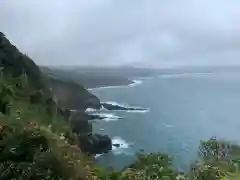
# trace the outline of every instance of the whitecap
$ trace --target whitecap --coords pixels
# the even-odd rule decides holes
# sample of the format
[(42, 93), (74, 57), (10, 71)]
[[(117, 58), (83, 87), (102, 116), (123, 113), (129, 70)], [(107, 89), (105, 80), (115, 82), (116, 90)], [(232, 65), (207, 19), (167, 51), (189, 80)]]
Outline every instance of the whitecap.
[(174, 78), (189, 77), (195, 77), (193, 78), (198, 77), (202, 77), (211, 75), (214, 73), (180, 73), (176, 74), (164, 74), (157, 76), (160, 78)]
[(128, 106), (127, 105), (123, 103), (119, 103), (112, 101), (106, 101), (108, 102), (104, 102), (102, 103), (110, 104), (114, 106), (118, 106), (127, 108)]
[(85, 110), (85, 112), (90, 113), (90, 112), (94, 112), (98, 109), (88, 108)]
[(112, 121), (116, 121), (123, 118), (120, 117), (115, 115), (116, 114), (108, 113), (94, 113), (91, 115), (95, 115), (100, 117), (101, 118), (103, 119), (101, 120), (108, 122)]
[(102, 106), (101, 105), (100, 111), (108, 111), (108, 109), (107, 109)]
[[(112, 140), (112, 144), (113, 144), (112, 148), (112, 152), (117, 155), (122, 154), (129, 154), (129, 151), (126, 150), (129, 149), (131, 147), (132, 143), (130, 143), (124, 140), (120, 137), (113, 137)], [(119, 147), (114, 146), (114, 144), (117, 145), (119, 145)]]
[(109, 86), (105, 86), (93, 88), (88, 88), (89, 91), (97, 90), (106, 89), (122, 88), (134, 87), (143, 83), (143, 80), (132, 80), (132, 83), (125, 85), (119, 85), (113, 86), (115, 85)]
[[(130, 146), (134, 143), (130, 143), (124, 140), (120, 137), (116, 136), (117, 137), (113, 137), (112, 140), (112, 150), (111, 152), (116, 155), (124, 154), (128, 155), (132, 155), (134, 154), (133, 150), (132, 152), (128, 150), (132, 147)], [(103, 155), (104, 154), (96, 154), (95, 156), (95, 160), (96, 159)], [(120, 146), (118, 147), (114, 146), (114, 144)]]
[[(108, 104), (110, 104), (114, 106), (117, 106), (128, 109), (132, 109), (130, 110), (110, 110), (113, 111), (120, 111), (132, 113), (146, 113), (150, 111), (150, 109), (149, 108), (145, 108), (137, 106), (132, 106), (128, 105), (125, 103), (121, 103), (110, 101), (106, 101), (108, 102), (102, 102), (103, 105), (103, 103)], [(103, 108), (106, 110), (108, 109)]]
[(133, 80), (133, 83), (127, 86), (132, 87), (139, 85), (140, 85), (144, 82), (141, 80)]
[(96, 154), (95, 157), (96, 159), (100, 157), (102, 154)]
[(70, 109), (70, 112), (77, 112), (77, 110), (75, 109)]
[(167, 125), (166, 123), (165, 128), (173, 128), (175, 126), (168, 124)]
[(113, 86), (105, 86), (93, 88), (88, 88), (89, 91), (98, 90), (105, 89), (109, 89), (120, 88), (127, 87), (130, 85), (115, 85), (117, 86), (111, 85)]
[[(144, 109), (139, 110), (141, 109), (135, 110), (127, 110), (123, 112), (134, 113), (146, 113), (150, 111), (150, 109), (148, 108), (142, 108)], [(134, 106), (134, 108), (135, 108), (135, 107)], [(137, 106), (137, 108), (138, 108), (138, 107)]]

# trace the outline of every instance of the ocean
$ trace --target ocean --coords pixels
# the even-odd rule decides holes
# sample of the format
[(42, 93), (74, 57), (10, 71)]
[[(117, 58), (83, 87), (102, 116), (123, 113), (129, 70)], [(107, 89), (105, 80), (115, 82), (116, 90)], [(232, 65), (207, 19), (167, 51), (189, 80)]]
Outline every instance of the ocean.
[(106, 102), (118, 104), (123, 106), (140, 107), (146, 108), (146, 111), (110, 111), (102, 110), (96, 113), (104, 114), (104, 120), (96, 120), (93, 124), (94, 132), (109, 135), (114, 143), (120, 144), (120, 147), (113, 147), (113, 150), (107, 154), (97, 156), (95, 161), (108, 167), (120, 169), (129, 165), (134, 161), (136, 153), (143, 150), (147, 153), (152, 152), (160, 152), (167, 153), (173, 157), (174, 165), (185, 172), (193, 162), (197, 159), (200, 140), (206, 140), (214, 136), (220, 139), (223, 139), (239, 143), (240, 139), (240, 70), (228, 70), (205, 72), (190, 72), (186, 73), (172, 70), (171, 73), (162, 73), (154, 77), (142, 78), (138, 78), (134, 85), (93, 89), (92, 92), (98, 96), (102, 102)]

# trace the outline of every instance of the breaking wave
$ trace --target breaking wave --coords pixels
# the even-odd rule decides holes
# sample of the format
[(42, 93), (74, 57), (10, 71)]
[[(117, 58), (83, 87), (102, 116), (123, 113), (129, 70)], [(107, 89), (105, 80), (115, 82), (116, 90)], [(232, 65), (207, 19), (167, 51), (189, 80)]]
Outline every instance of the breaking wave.
[(120, 137), (113, 137), (112, 140), (112, 151), (115, 155), (124, 154), (128, 154), (128, 151), (125, 150), (131, 148), (131, 145), (134, 143), (130, 143), (124, 140)]
[[(124, 108), (124, 110), (119, 109), (117, 110), (110, 110), (113, 111), (121, 111), (133, 113), (146, 113), (150, 111), (150, 109), (149, 108), (145, 108), (137, 106), (131, 106), (124, 103), (119, 103), (111, 101), (106, 101), (108, 102), (104, 102), (102, 103), (108, 104), (122, 108)], [(103, 108), (106, 110), (108, 109)]]
[(112, 121), (116, 121), (120, 119), (121, 119), (123, 118), (115, 115), (116, 114), (110, 113), (104, 113), (98, 112), (100, 113), (93, 113), (90, 115), (96, 115), (97, 116), (102, 120), (108, 122)]
[(103, 89), (108, 89), (119, 88), (134, 87), (138, 85), (140, 85), (144, 82), (141, 80), (132, 80), (132, 83), (127, 85), (119, 85), (113, 86), (115, 85), (111, 86), (107, 86), (92, 88), (88, 88), (89, 91)]

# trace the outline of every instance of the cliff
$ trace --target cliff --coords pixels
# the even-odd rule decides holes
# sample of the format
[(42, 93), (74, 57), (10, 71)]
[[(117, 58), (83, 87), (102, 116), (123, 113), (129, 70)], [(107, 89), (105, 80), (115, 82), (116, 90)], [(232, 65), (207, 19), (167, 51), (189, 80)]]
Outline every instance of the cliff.
[[(77, 133), (79, 144), (88, 152), (97, 153), (106, 152), (106, 150), (103, 146), (107, 139), (108, 144), (107, 149), (110, 150), (111, 142), (110, 138), (105, 136), (97, 135), (98, 138), (92, 146), (88, 145), (87, 148), (84, 148), (92, 138), (96, 139), (94, 134), (92, 134), (92, 125), (88, 120), (89, 116), (84, 112), (88, 108), (93, 108), (98, 109), (101, 107), (100, 100), (95, 96), (89, 92), (82, 86), (70, 81), (66, 81), (48, 76), (42, 73), (39, 68), (34, 62), (33, 60), (26, 55), (22, 53), (5, 37), (3, 33), (0, 33), (0, 65), (3, 75), (1, 80), (6, 84), (5, 90), (1, 92), (0, 107), (3, 113), (7, 113), (12, 105), (9, 101), (14, 101), (16, 105), (20, 102), (24, 106), (30, 103), (32, 108), (36, 106), (37, 108), (46, 110), (47, 115), (59, 119), (63, 119), (67, 122), (73, 133)], [(76, 110), (78, 114), (73, 114), (70, 110)], [(9, 86), (5, 83), (9, 81)], [(104, 152), (100, 150), (104, 148)], [(8, 88), (13, 85), (13, 88)]]
[(6, 38), (4, 34), (0, 32), (0, 66), (5, 75), (10, 75), (16, 77), (18, 77), (25, 72), (28, 77), (29, 81), (34, 88), (39, 89), (44, 87), (44, 80), (40, 71), (40, 70), (33, 61), (33, 60), (29, 58), (26, 54), (21, 53), (14, 45), (12, 45), (10, 41)]
[(100, 109), (101, 105), (100, 100), (94, 95), (89, 92), (82, 86), (73, 82), (59, 79), (48, 76), (47, 79), (47, 83), (50, 88), (57, 99), (58, 101), (59, 106), (65, 109), (77, 110), (84, 111), (88, 108)]
[(124, 72), (122, 75), (113, 73), (111, 74), (106, 71), (102, 70), (103, 71), (99, 71), (99, 69), (95, 69), (91, 71), (86, 71), (86, 69), (79, 69), (81, 70), (64, 68), (60, 69), (59, 67), (52, 68), (46, 67), (41, 67), (41, 71), (45, 74), (47, 74), (53, 77), (57, 77), (63, 80), (67, 81), (71, 81), (82, 85), (87, 88), (92, 88), (109, 86), (113, 86), (128, 85), (133, 83), (133, 82), (130, 78), (132, 77), (130, 76), (124, 76)]

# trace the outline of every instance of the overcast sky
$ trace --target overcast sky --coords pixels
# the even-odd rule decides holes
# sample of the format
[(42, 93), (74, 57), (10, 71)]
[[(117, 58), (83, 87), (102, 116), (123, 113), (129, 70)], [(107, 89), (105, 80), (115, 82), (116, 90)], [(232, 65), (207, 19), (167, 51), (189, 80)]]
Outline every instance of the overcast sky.
[(17, 45), (21, 51), (25, 52), (34, 59), (37, 64), (52, 65), (132, 65), (159, 67), (168, 67), (182, 65), (207, 65), (240, 64), (240, 0), (0, 0), (0, 31), (4, 32), (11, 42)]

